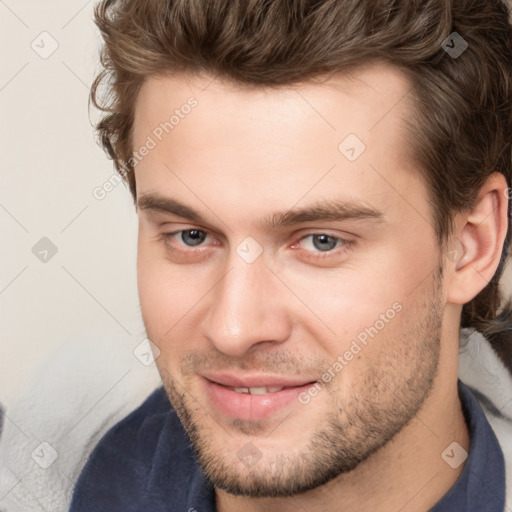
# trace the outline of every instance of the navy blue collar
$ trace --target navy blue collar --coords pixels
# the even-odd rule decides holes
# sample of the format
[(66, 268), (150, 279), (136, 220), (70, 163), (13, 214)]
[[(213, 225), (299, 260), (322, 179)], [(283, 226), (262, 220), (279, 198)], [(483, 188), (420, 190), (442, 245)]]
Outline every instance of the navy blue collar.
[(469, 389), (459, 380), (458, 385), (459, 396), (470, 435), (470, 444), (469, 455), (464, 468), (456, 483), (430, 512), (451, 512), (455, 511), (474, 512), (503, 512), (505, 507), (505, 469), (503, 453), (495, 435), (481, 407)]

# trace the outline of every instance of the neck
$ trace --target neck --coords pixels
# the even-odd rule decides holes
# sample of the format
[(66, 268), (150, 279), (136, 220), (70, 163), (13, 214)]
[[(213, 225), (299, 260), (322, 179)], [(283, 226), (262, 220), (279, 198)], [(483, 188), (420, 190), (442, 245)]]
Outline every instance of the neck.
[(286, 512), (301, 509), (311, 512), (329, 510), (352, 510), (360, 512), (387, 512), (428, 510), (435, 505), (454, 484), (464, 468), (464, 463), (454, 469), (440, 456), (451, 443), (456, 442), (469, 453), (469, 436), (457, 391), (457, 364), (458, 344), (452, 343), (452, 353), (441, 358), (441, 362), (450, 361), (449, 365), (441, 363), (437, 377), (430, 395), (412, 421), (405, 427), (387, 444), (349, 473), (340, 475), (323, 486), (300, 495), (284, 498), (251, 498), (235, 496), (216, 490), (217, 511), (222, 512), (232, 512), (242, 510), (246, 512), (257, 512), (275, 510)]

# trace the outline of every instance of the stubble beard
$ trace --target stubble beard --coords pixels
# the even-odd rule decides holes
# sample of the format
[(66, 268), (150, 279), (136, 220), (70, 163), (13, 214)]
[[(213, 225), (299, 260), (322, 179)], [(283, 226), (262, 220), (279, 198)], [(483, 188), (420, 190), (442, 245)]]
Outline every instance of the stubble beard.
[[(243, 466), (232, 446), (245, 445), (244, 437), (251, 435), (251, 444), (258, 450), (258, 443), (254, 436), (265, 430), (266, 424), (235, 421), (223, 428), (231, 433), (233, 442), (226, 432), (221, 433), (227, 440), (217, 442), (213, 431), (221, 429), (214, 421), (190, 395), (167, 370), (159, 368), (167, 394), (191, 440), (197, 459), (207, 479), (217, 488), (233, 495), (251, 497), (287, 497), (303, 493), (323, 485), (340, 475), (351, 471), (392, 440), (418, 413), (431, 392), (438, 369), (442, 315), (440, 299), (441, 274), (438, 270), (431, 293), (421, 305), (411, 306), (411, 317), (404, 324), (398, 339), (383, 339), (384, 330), (370, 343), (385, 343), (391, 352), (370, 366), (364, 378), (351, 393), (350, 398), (339, 398), (330, 411), (325, 413), (322, 426), (305, 439), (302, 447), (296, 447), (293, 453), (286, 450), (269, 452), (262, 449), (260, 459), (252, 466)], [(290, 415), (293, 420), (297, 415), (314, 414), (317, 421), (314, 409), (300, 404), (298, 412)], [(286, 428), (286, 420), (278, 428)]]

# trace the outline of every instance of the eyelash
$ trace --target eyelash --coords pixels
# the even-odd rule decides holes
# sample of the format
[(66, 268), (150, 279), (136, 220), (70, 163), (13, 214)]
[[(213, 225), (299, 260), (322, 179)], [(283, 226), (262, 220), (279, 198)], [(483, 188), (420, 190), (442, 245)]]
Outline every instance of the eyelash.
[[(340, 245), (328, 251), (312, 251), (306, 250), (306, 258), (315, 261), (319, 261), (338, 255), (340, 251), (344, 252), (352, 248), (355, 241), (335, 236), (322, 232), (316, 232), (303, 235), (298, 241), (293, 243), (292, 247), (309, 237), (324, 235), (336, 240), (336, 243), (340, 242)], [(170, 242), (175, 236), (188, 231), (198, 231), (206, 234), (207, 237), (210, 236), (206, 230), (190, 228), (168, 233), (161, 233), (159, 236), (159, 240), (163, 242), (168, 250), (175, 254), (182, 255), (188, 255), (200, 252), (205, 252), (205, 248), (204, 250), (201, 245), (199, 249), (184, 250), (178, 249), (173, 245)]]

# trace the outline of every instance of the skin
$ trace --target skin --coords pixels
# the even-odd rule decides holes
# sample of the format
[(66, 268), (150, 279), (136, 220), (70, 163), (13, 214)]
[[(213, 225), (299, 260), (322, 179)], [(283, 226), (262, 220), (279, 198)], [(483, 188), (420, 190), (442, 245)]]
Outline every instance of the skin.
[[(469, 438), (457, 392), (457, 358), (461, 306), (480, 291), (496, 270), (506, 230), (506, 183), (501, 175), (493, 174), (482, 189), (474, 208), (455, 217), (454, 237), (460, 248), (455, 259), (442, 254), (435, 234), (425, 186), (413, 161), (403, 119), (411, 113), (410, 84), (396, 69), (377, 64), (352, 74), (330, 77), (328, 81), (267, 89), (247, 89), (206, 76), (158, 76), (146, 80), (137, 98), (133, 142), (138, 149), (157, 126), (192, 95), (198, 103), (135, 167), (139, 207), (138, 278), (142, 314), (148, 336), (161, 352), (155, 360), (167, 393), (198, 450), (200, 462), (215, 486), (218, 511), (300, 510), (427, 511), (452, 487), (465, 464), (453, 470), (440, 456), (454, 440), (468, 452)], [(399, 310), (308, 404), (294, 402), (262, 422), (227, 419), (206, 397), (201, 374), (211, 369), (279, 376), (306, 376), (318, 381), (363, 330), (374, 323), (394, 305)], [(261, 222), (274, 214), (314, 204), (329, 206), (333, 200), (379, 212), (378, 217), (307, 221), (269, 229)], [(156, 194), (178, 201), (202, 214), (199, 221), (151, 208), (143, 198)], [(366, 150), (352, 163), (337, 148), (350, 132), (365, 142)], [(249, 236), (264, 250), (251, 264), (240, 257), (236, 247)], [(251, 467), (243, 463), (237, 455), (249, 443), (260, 457)], [(196, 247), (188, 230), (198, 230), (206, 236)], [(326, 251), (326, 241), (335, 245)]]

